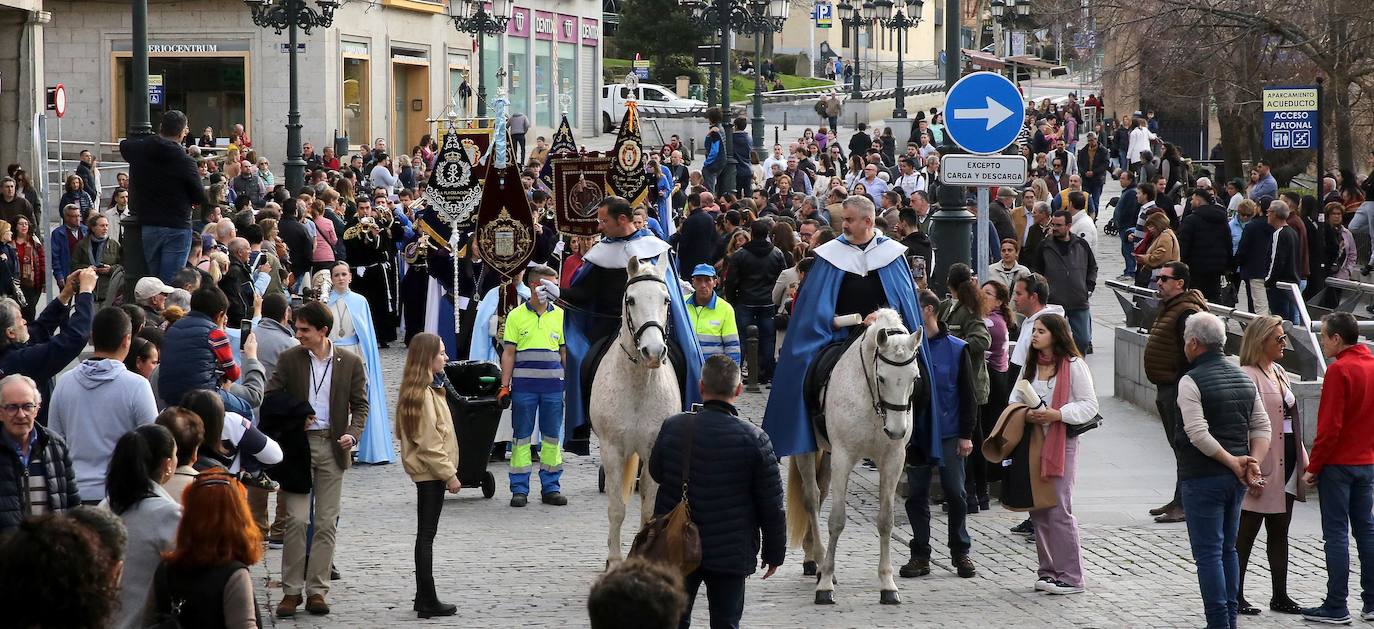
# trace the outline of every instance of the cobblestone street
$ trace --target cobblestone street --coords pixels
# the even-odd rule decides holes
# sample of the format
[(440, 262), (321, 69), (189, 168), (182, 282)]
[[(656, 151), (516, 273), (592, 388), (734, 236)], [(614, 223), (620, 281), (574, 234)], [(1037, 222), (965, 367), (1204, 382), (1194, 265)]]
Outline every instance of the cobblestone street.
[[(1146, 627), (1201, 626), (1202, 611), (1184, 525), (1157, 525), (1146, 516), (1146, 509), (1166, 502), (1174, 472), (1156, 417), (1110, 397), (1111, 346), (1104, 344), (1091, 358), (1107, 426), (1083, 437), (1074, 507), (1081, 523), (1088, 592), (1078, 596), (1056, 597), (1033, 592), (1035, 547), (1007, 530), (1023, 518), (998, 507), (968, 518), (978, 577), (959, 580), (937, 542), (932, 575), (899, 581), (904, 605), (894, 607), (878, 605), (875, 472), (859, 468), (852, 483), (847, 523), (839, 547), (837, 606), (820, 608), (812, 604), (813, 579), (801, 575), (801, 551), (793, 549), (775, 578), (749, 581), (744, 627), (1074, 626), (1093, 627)], [(606, 501), (597, 491), (597, 458), (570, 457), (562, 486), (571, 503), (566, 507), (548, 507), (533, 501), (525, 510), (510, 509), (504, 462), (491, 465), (500, 487), (495, 498), (485, 501), (475, 487), (447, 499), (435, 549), (435, 571), (442, 599), (459, 605), (458, 616), (428, 622), (453, 627), (509, 626), (586, 627), (585, 600), (589, 585), (603, 566), (606, 553)], [(413, 594), (414, 488), (399, 464), (355, 467), (347, 473), (335, 565), (343, 575), (329, 593), (332, 615), (270, 621), (276, 626), (375, 627), (416, 620), (411, 605)], [(1300, 505), (1293, 522), (1290, 585), (1293, 598), (1304, 605), (1318, 602), (1325, 584), (1316, 502)], [(1243, 627), (1300, 626), (1301, 620), (1268, 612), (1269, 582), (1261, 536), (1249, 574), (1249, 601), (1267, 610), (1262, 616), (1240, 620)], [(281, 551), (270, 551), (258, 569), (262, 611), (269, 613), (282, 594), (277, 585)], [(899, 502), (893, 552), (894, 569), (905, 561), (910, 530)], [(766, 393), (745, 395), (740, 410), (751, 420), (760, 422)], [(389, 374), (399, 373), (405, 349), (383, 350)], [(1111, 304), (1103, 302), (1097, 327), (1100, 338), (1107, 338)], [(635, 523), (632, 506), (622, 541), (627, 549)], [(697, 606), (694, 623), (706, 627), (705, 604)], [(944, 522), (937, 509), (936, 540), (943, 539)]]

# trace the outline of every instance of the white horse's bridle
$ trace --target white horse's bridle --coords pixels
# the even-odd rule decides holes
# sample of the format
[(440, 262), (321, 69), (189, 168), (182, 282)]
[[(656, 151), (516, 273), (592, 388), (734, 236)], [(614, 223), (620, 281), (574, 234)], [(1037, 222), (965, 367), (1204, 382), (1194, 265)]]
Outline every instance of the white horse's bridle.
[[(638, 347), (639, 342), (645, 333), (651, 329), (658, 329), (663, 336), (665, 345), (668, 341), (668, 331), (664, 324), (655, 320), (646, 321), (636, 328), (629, 305), (630, 296), (628, 292), (628, 287), (636, 283), (644, 281), (651, 281), (659, 283), (667, 287), (667, 282), (660, 277), (650, 274), (636, 275), (626, 282), (627, 293), (622, 303), (622, 309), (625, 315), (625, 329), (632, 334), (632, 342)], [(624, 347), (623, 343), (617, 343), (630, 361), (637, 365), (641, 359)]]
[[(891, 360), (881, 352), (882, 343), (888, 335), (904, 333), (898, 328), (885, 328), (877, 331), (878, 337), (875, 341), (875, 347), (872, 360), (873, 368), (871, 377), (869, 371), (868, 363), (860, 355), (860, 362), (863, 369), (865, 381), (869, 391), (875, 413), (885, 418), (888, 411), (903, 412), (911, 411), (910, 392), (903, 404), (896, 404), (883, 399), (880, 390), (875, 382), (878, 361), (897, 367), (904, 367), (913, 363), (918, 356), (918, 350), (912, 352), (910, 357), (902, 361)], [(915, 386), (913, 380), (913, 392)]]

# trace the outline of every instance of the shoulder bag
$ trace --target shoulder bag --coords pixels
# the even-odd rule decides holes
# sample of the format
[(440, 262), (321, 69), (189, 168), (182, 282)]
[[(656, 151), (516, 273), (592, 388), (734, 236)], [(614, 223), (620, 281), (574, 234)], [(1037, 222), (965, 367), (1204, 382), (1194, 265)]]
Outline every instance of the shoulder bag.
[(691, 519), (688, 497), (688, 486), (696, 419), (694, 415), (688, 422), (686, 446), (684, 452), (681, 494), (681, 500), (675, 508), (663, 516), (656, 516), (649, 520), (635, 537), (628, 557), (638, 557), (674, 568), (684, 576), (696, 570), (702, 560), (702, 548), (698, 529)]

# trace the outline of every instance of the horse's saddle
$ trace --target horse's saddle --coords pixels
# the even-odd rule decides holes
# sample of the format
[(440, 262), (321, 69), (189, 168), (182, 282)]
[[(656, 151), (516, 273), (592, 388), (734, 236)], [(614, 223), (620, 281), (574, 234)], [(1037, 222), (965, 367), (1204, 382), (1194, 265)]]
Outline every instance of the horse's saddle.
[(819, 350), (806, 371), (803, 384), (803, 397), (809, 417), (819, 437), (824, 440), (829, 440), (824, 419), (825, 391), (832, 371), (850, 345), (862, 336), (862, 328), (857, 328), (861, 333), (851, 333), (849, 337), (842, 341), (830, 343)]

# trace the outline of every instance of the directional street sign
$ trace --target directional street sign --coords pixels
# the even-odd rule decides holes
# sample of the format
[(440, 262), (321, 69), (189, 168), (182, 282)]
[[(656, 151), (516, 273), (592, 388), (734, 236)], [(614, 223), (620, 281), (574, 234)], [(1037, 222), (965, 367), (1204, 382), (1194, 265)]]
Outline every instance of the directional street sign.
[(978, 154), (997, 154), (1013, 143), (1021, 130), (1025, 115), (1025, 105), (1020, 93), (1012, 82), (999, 74), (990, 72), (977, 72), (965, 76), (956, 82), (948, 92), (945, 102), (946, 128), (954, 142), (968, 151)]
[(999, 155), (981, 156), (952, 154), (940, 157), (940, 181), (945, 184), (965, 186), (1002, 186), (1019, 187), (1026, 181), (1027, 165), (1025, 158), (1019, 155)]

